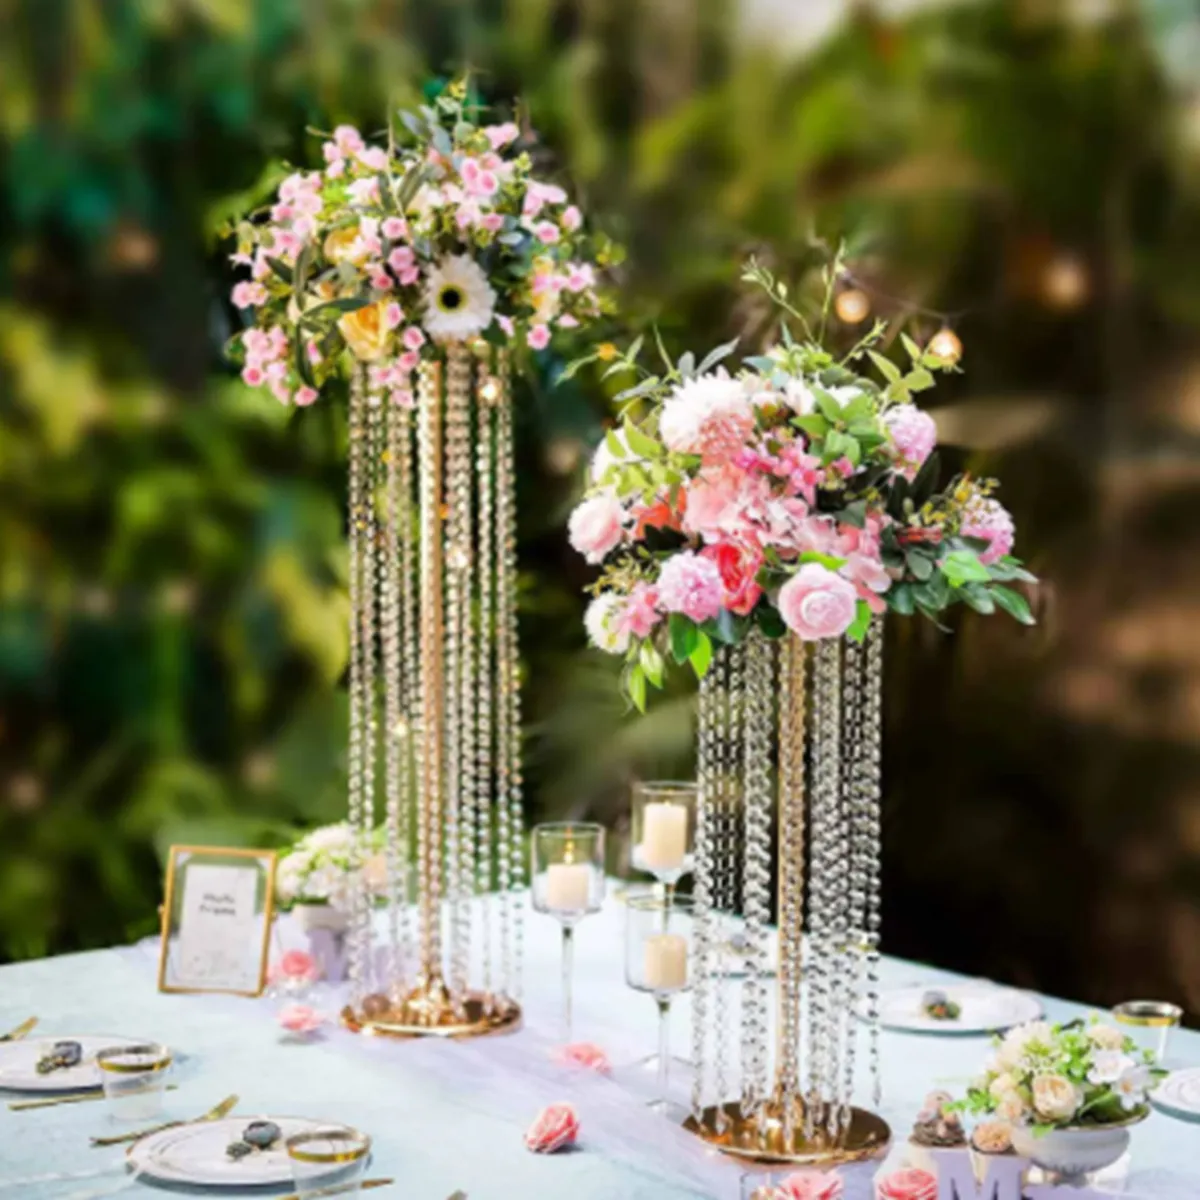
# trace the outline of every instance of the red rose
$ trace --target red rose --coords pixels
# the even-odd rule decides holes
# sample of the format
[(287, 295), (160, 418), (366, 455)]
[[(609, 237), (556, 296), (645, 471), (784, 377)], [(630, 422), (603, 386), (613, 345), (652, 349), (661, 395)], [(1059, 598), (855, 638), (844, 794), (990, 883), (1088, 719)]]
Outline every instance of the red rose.
[(763, 591), (755, 579), (763, 561), (761, 553), (755, 546), (731, 542), (720, 542), (705, 547), (700, 555), (714, 562), (720, 574), (724, 593), (723, 606), (737, 615), (746, 615), (753, 609)]
[(893, 1171), (876, 1182), (876, 1200), (936, 1200), (938, 1190), (936, 1177), (928, 1171), (917, 1168), (904, 1168)]
[(538, 1116), (525, 1134), (525, 1144), (529, 1150), (539, 1153), (552, 1153), (575, 1143), (579, 1130), (579, 1121), (572, 1106), (564, 1102), (547, 1106)]

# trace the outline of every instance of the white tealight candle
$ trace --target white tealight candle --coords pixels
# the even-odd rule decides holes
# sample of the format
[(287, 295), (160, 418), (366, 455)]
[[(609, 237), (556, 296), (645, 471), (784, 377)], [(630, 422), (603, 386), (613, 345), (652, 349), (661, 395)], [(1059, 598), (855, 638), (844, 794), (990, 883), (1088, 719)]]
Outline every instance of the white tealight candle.
[(645, 805), (643, 812), (643, 832), (640, 857), (642, 867), (650, 872), (678, 870), (684, 866), (687, 844), (688, 811), (684, 805), (662, 802), (652, 802)]
[(645, 986), (650, 990), (667, 992), (684, 988), (687, 983), (687, 943), (685, 938), (677, 934), (665, 933), (650, 936), (646, 939), (644, 949), (644, 968)]
[(554, 863), (547, 868), (545, 883), (545, 903), (547, 908), (554, 911), (575, 913), (587, 911), (589, 904), (592, 870), (588, 863)]

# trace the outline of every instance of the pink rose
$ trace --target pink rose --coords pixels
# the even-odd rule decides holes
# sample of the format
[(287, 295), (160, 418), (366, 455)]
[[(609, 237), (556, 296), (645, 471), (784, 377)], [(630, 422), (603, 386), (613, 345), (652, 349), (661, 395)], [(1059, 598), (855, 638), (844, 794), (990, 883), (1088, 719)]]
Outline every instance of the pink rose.
[(893, 1171), (876, 1182), (876, 1200), (936, 1200), (938, 1190), (936, 1177), (928, 1171), (917, 1168), (904, 1168)]
[(883, 422), (890, 433), (896, 456), (896, 471), (911, 482), (936, 445), (937, 437), (936, 425), (932, 417), (911, 404), (901, 404), (888, 409), (884, 415)]
[(482, 131), (487, 137), (494, 151), (500, 149), (517, 139), (520, 133), (518, 126), (514, 123), (508, 122), (502, 124), (484, 127)]
[(389, 240), (397, 240), (406, 236), (407, 232), (407, 224), (404, 219), (392, 216), (385, 219), (382, 224), (382, 234)]
[(605, 1075), (611, 1074), (611, 1063), (605, 1051), (595, 1043), (587, 1042), (576, 1042), (561, 1047), (557, 1054), (558, 1061), (565, 1064), (581, 1067)]
[(261, 386), (265, 379), (264, 372), (259, 366), (248, 364), (242, 369), (241, 378), (248, 386), (255, 387)]
[(658, 606), (658, 594), (656, 589), (645, 583), (639, 583), (633, 588), (623, 606), (617, 610), (611, 620), (611, 628), (614, 634), (642, 638), (647, 637), (662, 618)]
[(575, 1143), (579, 1132), (579, 1120), (572, 1106), (566, 1103), (556, 1103), (542, 1110), (527, 1131), (524, 1138), (527, 1148), (538, 1153), (552, 1153)]
[(763, 561), (760, 551), (751, 545), (729, 541), (724, 541), (705, 547), (701, 552), (701, 556), (714, 562), (719, 570), (724, 591), (723, 606), (738, 615), (746, 615), (753, 609), (762, 593), (756, 577)]
[(559, 228), (551, 221), (545, 220), (537, 223), (534, 227), (534, 234), (540, 242), (547, 245), (557, 243), (561, 237)]
[(545, 324), (536, 324), (528, 331), (527, 340), (530, 347), (535, 350), (542, 350), (549, 344), (551, 336), (549, 327)]
[(572, 232), (580, 228), (582, 221), (582, 216), (580, 210), (574, 205), (570, 205), (562, 212), (562, 225), (568, 232)]
[(858, 597), (854, 584), (819, 563), (806, 563), (781, 589), (778, 601), (779, 611), (788, 627), (803, 640), (812, 641), (838, 637), (854, 622)]
[(413, 351), (417, 350), (425, 343), (426, 339), (425, 335), (421, 329), (416, 326), (409, 326), (404, 331), (400, 339), (407, 350)]
[(1015, 528), (1011, 515), (997, 500), (990, 498), (980, 498), (970, 505), (964, 515), (961, 531), (962, 536), (986, 540), (991, 544), (978, 555), (983, 565), (990, 565), (1011, 552), (1014, 540)]
[(317, 390), (309, 386), (303, 385), (297, 390), (294, 396), (294, 402), (297, 406), (306, 407), (314, 403), (319, 397)]
[(662, 567), (658, 585), (659, 603), (665, 611), (682, 613), (698, 624), (716, 616), (720, 612), (724, 591), (720, 571), (715, 563), (690, 551), (682, 551), (669, 558)]
[(315, 1033), (326, 1021), (324, 1014), (304, 1004), (288, 1004), (277, 1013), (277, 1021), (282, 1028), (294, 1034), (307, 1035)]
[(813, 1169), (802, 1169), (788, 1175), (777, 1183), (773, 1200), (839, 1200), (843, 1193), (843, 1182), (837, 1171), (824, 1171)]
[(387, 305), (384, 312), (384, 324), (387, 329), (395, 329), (403, 322), (405, 314), (403, 310), (399, 304), (393, 302)]
[(572, 513), (569, 519), (568, 532), (571, 545), (591, 563), (598, 563), (623, 540), (626, 512), (614, 495), (603, 493), (584, 500)]
[(316, 962), (313, 956), (305, 951), (299, 950), (292, 950), (284, 953), (279, 962), (277, 970), (281, 977), (287, 979), (315, 979), (319, 976)]

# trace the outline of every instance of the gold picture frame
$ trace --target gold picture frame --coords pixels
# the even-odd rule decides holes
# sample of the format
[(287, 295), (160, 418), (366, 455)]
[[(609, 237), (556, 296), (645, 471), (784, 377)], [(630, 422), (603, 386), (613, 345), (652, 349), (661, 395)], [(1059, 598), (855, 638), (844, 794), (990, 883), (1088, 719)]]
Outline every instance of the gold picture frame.
[[(218, 993), (254, 997), (262, 995), (266, 982), (273, 919), (277, 852), (272, 850), (172, 844), (168, 853), (164, 900), (161, 912), (161, 943), (157, 986), (160, 992), (185, 994)], [(188, 873), (199, 866), (209, 868), (204, 875)], [(239, 936), (246, 939), (246, 946), (236, 945)], [(252, 943), (248, 925), (256, 926)], [(223, 936), (227, 929), (233, 944)]]

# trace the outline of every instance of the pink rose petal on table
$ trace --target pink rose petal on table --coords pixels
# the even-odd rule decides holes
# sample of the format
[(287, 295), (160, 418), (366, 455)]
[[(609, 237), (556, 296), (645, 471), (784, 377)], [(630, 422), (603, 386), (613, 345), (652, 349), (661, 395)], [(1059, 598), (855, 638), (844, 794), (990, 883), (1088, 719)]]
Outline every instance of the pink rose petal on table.
[(302, 1004), (290, 1004), (281, 1009), (277, 1015), (277, 1020), (282, 1028), (294, 1034), (307, 1035), (317, 1031), (326, 1021), (325, 1015), (309, 1006)]
[(901, 1168), (890, 1173), (876, 1181), (876, 1200), (936, 1200), (938, 1190), (936, 1177), (928, 1171), (918, 1168)]
[(580, 1128), (578, 1118), (572, 1106), (566, 1103), (555, 1103), (542, 1110), (527, 1131), (524, 1138), (527, 1149), (537, 1153), (552, 1153), (575, 1143)]
[(561, 1063), (582, 1067), (606, 1075), (611, 1074), (611, 1063), (605, 1051), (595, 1043), (587, 1042), (575, 1042), (560, 1047), (556, 1056)]

